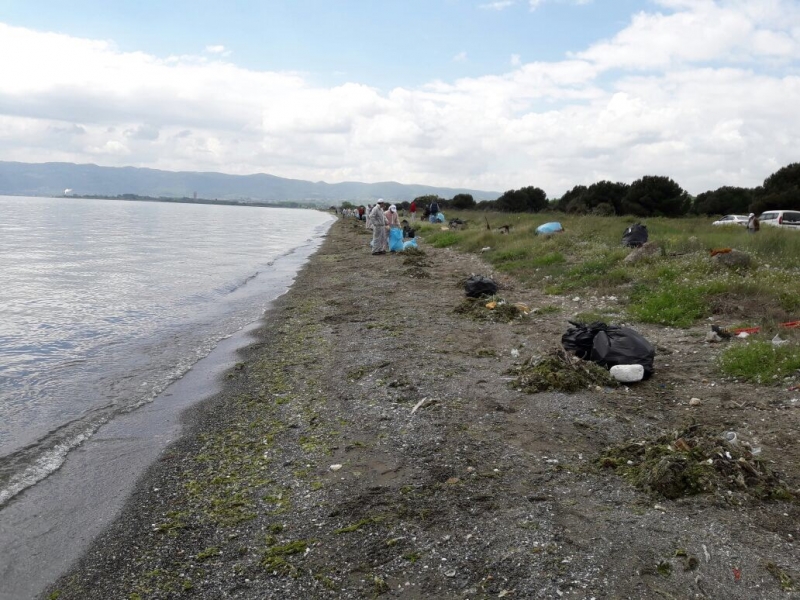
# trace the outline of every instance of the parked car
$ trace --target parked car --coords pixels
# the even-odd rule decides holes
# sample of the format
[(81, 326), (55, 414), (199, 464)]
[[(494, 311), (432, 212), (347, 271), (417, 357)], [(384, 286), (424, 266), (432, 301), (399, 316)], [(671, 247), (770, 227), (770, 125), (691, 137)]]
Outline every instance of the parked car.
[(762, 213), (758, 218), (761, 224), (766, 225), (792, 229), (800, 231), (800, 211), (796, 210), (773, 210)]
[(745, 215), (727, 215), (711, 224), (715, 226), (724, 225), (737, 225), (746, 226), (749, 217)]

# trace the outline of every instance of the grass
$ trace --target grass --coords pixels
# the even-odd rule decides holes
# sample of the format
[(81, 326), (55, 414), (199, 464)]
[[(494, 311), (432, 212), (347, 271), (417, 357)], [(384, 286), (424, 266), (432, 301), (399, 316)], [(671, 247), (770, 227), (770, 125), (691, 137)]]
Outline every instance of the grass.
[(758, 383), (764, 383), (795, 374), (800, 368), (800, 346), (791, 343), (780, 347), (775, 347), (771, 342), (753, 340), (743, 344), (729, 347), (720, 355), (719, 364), (721, 371), (726, 374)]
[[(800, 295), (795, 291), (800, 272), (800, 236), (797, 232), (765, 228), (755, 236), (738, 227), (713, 227), (711, 218), (691, 217), (679, 219), (655, 218), (641, 220), (648, 226), (650, 238), (662, 248), (658, 255), (634, 264), (624, 261), (630, 250), (621, 246), (622, 232), (638, 219), (631, 217), (608, 217), (565, 215), (560, 213), (516, 214), (450, 210), (448, 215), (467, 221), (467, 227), (459, 231), (441, 231), (441, 225), (422, 224), (419, 233), (424, 242), (436, 247), (452, 247), (461, 251), (479, 253), (498, 271), (511, 274), (525, 284), (534, 285), (551, 295), (579, 294), (589, 290), (594, 295), (615, 295), (626, 309), (628, 317), (638, 321), (685, 328), (712, 314), (724, 315), (726, 308), (745, 305), (744, 315), (751, 326), (778, 320), (800, 319)], [(716, 248), (733, 248), (751, 254), (755, 267), (750, 269), (727, 268), (711, 260), (709, 251)], [(565, 233), (549, 236), (535, 236), (535, 229), (542, 222), (559, 220), (565, 228)], [(510, 224), (510, 234), (501, 234), (497, 228)]]

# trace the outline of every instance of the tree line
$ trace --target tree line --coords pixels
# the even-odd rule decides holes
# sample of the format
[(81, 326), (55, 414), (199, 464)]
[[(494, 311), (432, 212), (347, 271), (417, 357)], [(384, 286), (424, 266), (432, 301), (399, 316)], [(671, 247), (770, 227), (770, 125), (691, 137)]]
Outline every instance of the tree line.
[[(645, 176), (629, 184), (619, 182), (601, 181), (588, 186), (578, 184), (559, 198), (549, 199), (542, 188), (530, 186), (504, 192), (497, 200), (476, 202), (471, 194), (458, 194), (449, 200), (433, 195), (420, 196), (414, 200), (421, 211), (435, 201), (442, 208), (490, 210), (505, 212), (539, 212), (543, 210), (554, 210), (572, 214), (655, 216), (677, 217), (690, 214), (709, 215), (752, 212), (756, 214), (769, 210), (780, 209), (800, 210), (800, 163), (791, 163), (767, 177), (761, 186), (750, 188), (726, 186), (693, 197), (671, 178), (664, 176)], [(407, 209), (411, 203), (402, 201), (397, 207)]]

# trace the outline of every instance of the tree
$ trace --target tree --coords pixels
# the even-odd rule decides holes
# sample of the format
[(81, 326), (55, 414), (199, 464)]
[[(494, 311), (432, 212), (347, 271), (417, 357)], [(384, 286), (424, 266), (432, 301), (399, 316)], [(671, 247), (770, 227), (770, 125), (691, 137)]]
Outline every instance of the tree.
[(450, 206), (456, 209), (462, 210), (475, 208), (476, 202), (471, 194), (466, 194), (462, 193), (454, 196), (450, 202)]
[(538, 212), (548, 207), (547, 197), (545, 192), (539, 188), (531, 186), (527, 186), (517, 190), (508, 190), (496, 200), (496, 209), (501, 211), (512, 212)]
[(763, 185), (754, 191), (754, 201), (751, 206), (751, 211), (758, 214), (766, 210), (785, 209), (800, 210), (800, 163), (793, 163), (780, 169), (765, 179)]
[(691, 211), (696, 214), (710, 215), (736, 213), (748, 213), (753, 200), (753, 193), (751, 189), (738, 187), (724, 186), (712, 191), (708, 191), (700, 194), (696, 197)]
[(423, 210), (428, 207), (434, 202), (438, 203), (441, 208), (444, 201), (445, 200), (434, 194), (430, 194), (421, 196), (414, 199), (419, 210)]
[(608, 213), (608, 206), (612, 209), (611, 214), (622, 214), (622, 201), (629, 189), (630, 185), (620, 182), (612, 182), (607, 180), (603, 180), (589, 186), (585, 195), (585, 201), (593, 213)]
[(690, 205), (690, 198), (687, 192), (671, 179), (664, 176), (645, 176), (631, 184), (621, 203), (622, 213), (640, 216), (661, 216), (676, 217), (686, 214)]
[(583, 213), (587, 212), (587, 206), (584, 197), (588, 188), (583, 185), (577, 185), (563, 195), (559, 200), (556, 206), (557, 210), (567, 213)]
[(344, 209), (350, 209), (355, 208), (355, 205), (352, 203), (348, 201), (343, 201), (341, 204), (341, 208)]

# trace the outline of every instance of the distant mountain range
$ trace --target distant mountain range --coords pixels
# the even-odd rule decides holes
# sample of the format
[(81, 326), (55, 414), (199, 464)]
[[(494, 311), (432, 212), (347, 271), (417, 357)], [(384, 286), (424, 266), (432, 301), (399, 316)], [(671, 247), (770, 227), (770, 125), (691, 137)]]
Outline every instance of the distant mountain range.
[(0, 195), (63, 196), (68, 189), (70, 195), (116, 196), (126, 194), (141, 196), (176, 198), (193, 197), (211, 199), (262, 202), (298, 202), (325, 206), (348, 201), (362, 203), (382, 197), (391, 201), (402, 201), (429, 194), (450, 198), (459, 193), (470, 193), (476, 201), (496, 199), (500, 194), (496, 192), (389, 182), (372, 183), (346, 182), (333, 184), (283, 178), (267, 174), (235, 175), (211, 172), (175, 172), (133, 167), (103, 167), (91, 164), (55, 163), (24, 163), (0, 161)]

